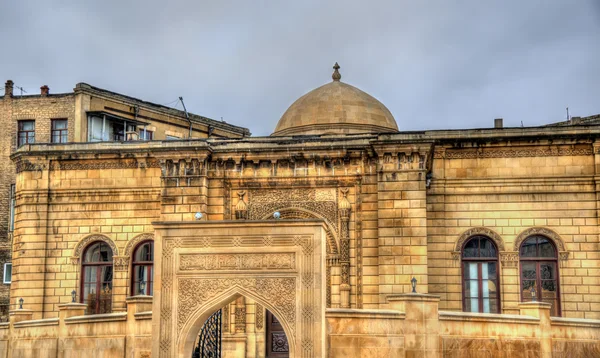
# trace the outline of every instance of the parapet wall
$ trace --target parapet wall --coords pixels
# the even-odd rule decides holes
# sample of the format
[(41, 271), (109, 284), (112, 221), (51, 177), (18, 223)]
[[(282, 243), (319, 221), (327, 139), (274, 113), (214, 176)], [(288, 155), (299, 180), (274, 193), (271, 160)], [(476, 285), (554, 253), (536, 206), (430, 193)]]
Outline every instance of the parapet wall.
[(443, 358), (500, 357), (518, 358), (522, 357), (559, 358), (575, 357), (580, 358), (600, 358), (600, 320), (561, 318), (550, 317), (550, 304), (538, 302), (521, 303), (519, 315), (487, 314), (439, 311), (438, 306), (439, 300), (436, 296), (416, 294), (405, 294), (388, 297), (390, 310), (380, 310), (328, 309), (326, 313), (328, 357), (346, 358), (351, 357), (422, 357)]
[[(595, 358), (600, 357), (600, 320), (564, 318), (550, 318), (548, 304), (537, 302), (521, 303), (520, 315), (478, 314), (441, 311), (437, 310), (439, 299), (435, 296), (415, 294), (390, 296), (390, 309), (326, 309), (326, 336), (327, 356), (331, 358), (408, 357), (455, 358), (484, 357)], [(83, 316), (85, 306), (77, 303), (62, 305), (59, 318), (31, 320), (32, 311), (24, 309), (11, 312), (11, 323), (0, 323), (0, 358), (15, 357), (23, 358), (60, 357), (125, 357), (146, 358), (151, 357), (151, 297), (136, 296), (127, 299), (127, 312)], [(224, 357), (239, 356), (239, 352), (224, 350)], [(253, 351), (246, 350), (245, 357), (250, 358)]]
[(10, 315), (10, 322), (0, 324), (0, 358), (83, 357), (126, 357), (147, 358), (151, 357), (151, 330), (152, 314), (151, 310), (152, 296), (136, 296), (127, 299), (127, 312), (95, 315), (84, 315), (85, 305), (76, 303), (61, 305), (59, 318), (31, 320), (32, 314), (31, 310), (24, 309), (12, 311)]

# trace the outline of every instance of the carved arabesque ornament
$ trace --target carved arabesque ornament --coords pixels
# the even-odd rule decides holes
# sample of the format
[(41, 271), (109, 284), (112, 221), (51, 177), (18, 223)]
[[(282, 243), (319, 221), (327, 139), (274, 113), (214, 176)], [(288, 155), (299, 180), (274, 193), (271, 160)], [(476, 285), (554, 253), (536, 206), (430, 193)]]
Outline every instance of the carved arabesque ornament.
[(459, 252), (457, 257), (453, 254), (454, 259), (460, 258), (460, 254), (464, 245), (471, 237), (475, 236), (480, 235), (488, 237), (493, 240), (497, 247), (498, 251), (505, 251), (505, 246), (503, 241), (499, 234), (492, 230), (488, 228), (482, 227), (476, 227), (467, 230), (460, 235), (457, 241), (455, 246), (454, 253)]
[(559, 258), (562, 260), (566, 260), (568, 256), (568, 253), (564, 245), (562, 238), (557, 233), (552, 230), (548, 228), (542, 227), (534, 227), (525, 230), (519, 234), (515, 240), (514, 245), (514, 251), (519, 252), (520, 248), (522, 244), (528, 237), (536, 235), (540, 235), (546, 237), (554, 242), (559, 252)]
[(517, 267), (519, 262), (519, 254), (518, 252), (510, 251), (504, 251), (499, 253), (500, 257), (501, 264), (506, 267)]
[(71, 263), (74, 265), (79, 265), (81, 262), (81, 256), (86, 247), (92, 243), (98, 241), (102, 241), (106, 243), (110, 247), (112, 251), (113, 257), (118, 257), (119, 251), (115, 243), (108, 237), (104, 235), (98, 234), (93, 234), (84, 238), (77, 243), (74, 249), (73, 254), (71, 258)]
[(341, 227), (340, 228), (340, 252), (341, 274), (341, 282), (340, 289), (342, 297), (341, 298), (341, 308), (350, 308), (350, 300), (349, 296), (350, 292), (350, 248), (349, 225), (351, 209), (351, 204), (347, 198), (348, 190), (346, 187), (341, 190), (342, 197), (338, 203)]
[[(286, 278), (184, 278), (179, 281), (179, 288), (178, 315), (177, 322), (179, 331), (189, 318), (206, 302), (210, 301), (213, 297), (237, 287), (245, 291), (249, 292), (267, 302), (272, 303), (273, 307), (277, 308), (276, 314), (290, 323), (290, 328), (294, 330), (296, 322), (296, 280), (293, 276)], [(238, 308), (236, 304), (236, 329), (237, 331), (238, 313)]]
[(255, 306), (255, 322), (256, 330), (261, 332), (264, 326), (264, 310), (263, 306), (257, 303)]
[(133, 252), (138, 245), (142, 242), (147, 241), (154, 241), (154, 234), (150, 233), (143, 233), (133, 238), (127, 242), (124, 253), (124, 256), (130, 258), (133, 253)]

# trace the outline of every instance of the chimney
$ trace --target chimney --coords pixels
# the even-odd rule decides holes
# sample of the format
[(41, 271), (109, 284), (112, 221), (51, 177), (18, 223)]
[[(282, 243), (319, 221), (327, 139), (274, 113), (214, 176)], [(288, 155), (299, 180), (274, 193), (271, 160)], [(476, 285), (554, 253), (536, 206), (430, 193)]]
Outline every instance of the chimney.
[(494, 120), (494, 128), (503, 128), (503, 118), (497, 118), (495, 119)]
[(7, 80), (5, 84), (5, 91), (4, 95), (8, 97), (12, 97), (13, 95), (13, 81), (11, 80)]
[(44, 85), (40, 87), (41, 92), (41, 96), (44, 97), (46, 97), (49, 93), (49, 87), (46, 85)]

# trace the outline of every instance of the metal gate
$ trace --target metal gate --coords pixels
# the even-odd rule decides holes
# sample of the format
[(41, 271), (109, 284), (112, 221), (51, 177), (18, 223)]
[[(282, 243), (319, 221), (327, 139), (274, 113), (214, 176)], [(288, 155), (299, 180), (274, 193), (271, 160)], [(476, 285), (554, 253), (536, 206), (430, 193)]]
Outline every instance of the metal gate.
[(198, 344), (194, 350), (192, 358), (221, 358), (221, 337), (222, 311), (219, 310), (209, 317), (203, 325), (199, 335)]

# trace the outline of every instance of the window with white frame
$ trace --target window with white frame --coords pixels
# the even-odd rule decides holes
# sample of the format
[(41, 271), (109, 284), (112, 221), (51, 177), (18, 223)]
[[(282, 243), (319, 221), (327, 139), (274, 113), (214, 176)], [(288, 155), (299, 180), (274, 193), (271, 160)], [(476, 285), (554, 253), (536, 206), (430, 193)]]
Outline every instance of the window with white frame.
[(10, 197), (9, 218), (9, 231), (14, 231), (15, 211), (16, 201), (15, 184), (11, 184), (10, 189)]
[(12, 263), (6, 263), (4, 264), (4, 268), (3, 283), (6, 284), (10, 284), (12, 280)]

